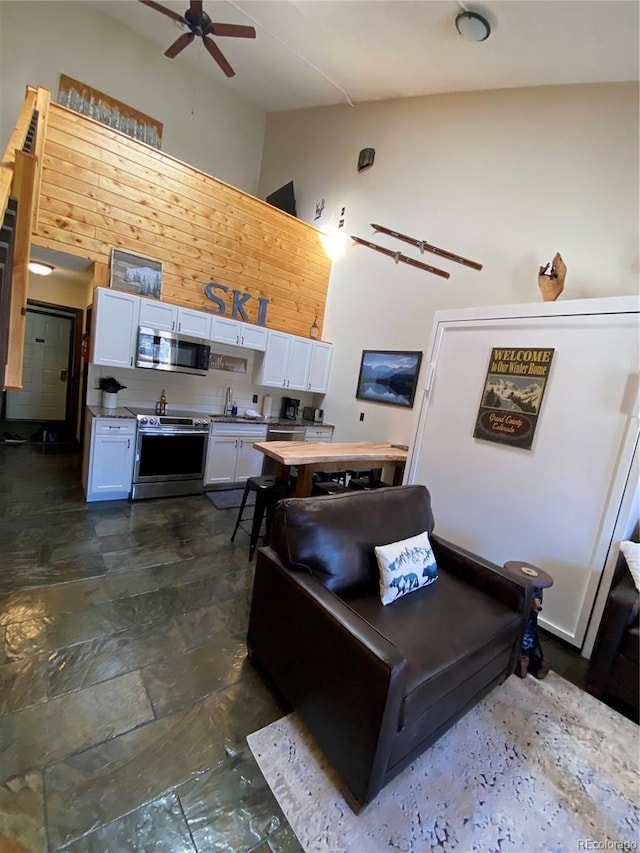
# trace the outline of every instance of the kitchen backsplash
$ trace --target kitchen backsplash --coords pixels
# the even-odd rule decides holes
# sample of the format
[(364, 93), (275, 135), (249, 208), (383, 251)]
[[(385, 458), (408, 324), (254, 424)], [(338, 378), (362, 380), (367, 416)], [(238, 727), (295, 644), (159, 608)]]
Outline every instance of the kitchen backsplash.
[[(187, 374), (166, 372), (149, 369), (121, 369), (89, 365), (87, 397), (87, 405), (101, 405), (101, 393), (97, 386), (101, 377), (113, 376), (126, 388), (118, 393), (118, 407), (136, 406), (153, 408), (164, 388), (167, 399), (167, 411), (185, 409), (210, 414), (219, 414), (223, 412), (226, 388), (230, 385), (233, 390), (233, 399), (242, 415), (246, 409), (254, 409), (261, 413), (264, 394), (270, 394), (272, 398), (272, 414), (279, 414), (283, 395), (299, 398), (301, 407), (321, 404), (322, 397), (308, 392), (291, 391), (255, 385), (253, 381), (254, 368), (261, 357), (260, 353), (214, 343), (212, 351), (225, 355), (247, 359), (247, 373), (241, 373), (211, 369), (205, 377)], [(258, 403), (252, 403), (253, 394), (258, 394)]]

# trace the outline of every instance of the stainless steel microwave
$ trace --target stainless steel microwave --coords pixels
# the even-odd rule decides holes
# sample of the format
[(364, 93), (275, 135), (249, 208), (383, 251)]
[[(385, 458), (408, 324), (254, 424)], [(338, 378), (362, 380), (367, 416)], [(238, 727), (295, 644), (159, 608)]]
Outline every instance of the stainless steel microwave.
[(140, 326), (138, 332), (136, 359), (136, 367), (201, 375), (206, 375), (209, 368), (210, 346), (208, 341), (163, 330), (159, 330), (144, 326)]

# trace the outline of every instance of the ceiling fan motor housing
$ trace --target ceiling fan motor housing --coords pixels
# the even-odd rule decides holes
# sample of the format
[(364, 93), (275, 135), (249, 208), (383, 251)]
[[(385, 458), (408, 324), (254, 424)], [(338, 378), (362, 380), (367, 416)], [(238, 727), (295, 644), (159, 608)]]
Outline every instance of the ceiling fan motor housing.
[(211, 19), (207, 13), (203, 11), (201, 15), (194, 14), (191, 9), (188, 9), (184, 14), (184, 18), (194, 35), (200, 36), (204, 36), (211, 32)]

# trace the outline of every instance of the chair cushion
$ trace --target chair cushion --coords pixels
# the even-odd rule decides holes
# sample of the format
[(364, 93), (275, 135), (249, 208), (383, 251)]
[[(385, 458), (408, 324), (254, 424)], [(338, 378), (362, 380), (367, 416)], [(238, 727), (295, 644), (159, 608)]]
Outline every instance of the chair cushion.
[(437, 566), (428, 534), (425, 530), (419, 535), (383, 546), (378, 546), (374, 549), (380, 573), (380, 597), (383, 605), (390, 604), (398, 598), (437, 580)]
[(377, 596), (365, 596), (349, 600), (349, 606), (401, 651), (407, 659), (407, 680), (400, 718), (400, 727), (407, 726), (425, 713), (444, 696), (483, 668), (486, 664), (509, 650), (518, 634), (520, 622), (519, 614), (476, 588), (458, 579), (440, 565), (438, 582), (420, 589), (398, 600), (390, 607), (383, 606)]
[(424, 486), (410, 485), (312, 498), (293, 498), (282, 501), (277, 506), (271, 540), (273, 548), (288, 567), (308, 572), (318, 578), (325, 587), (342, 596), (378, 591), (378, 571), (374, 553), (375, 546), (408, 538), (424, 531), (432, 532), (434, 525), (428, 490)]

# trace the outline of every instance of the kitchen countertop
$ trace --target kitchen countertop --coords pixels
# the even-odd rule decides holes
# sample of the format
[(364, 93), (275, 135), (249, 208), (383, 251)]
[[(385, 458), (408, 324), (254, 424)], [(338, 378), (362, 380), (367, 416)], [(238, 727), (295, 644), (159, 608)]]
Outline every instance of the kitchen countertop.
[[(202, 416), (209, 417), (212, 423), (224, 423), (255, 424), (271, 426), (314, 427), (325, 427), (334, 428), (334, 424), (324, 423), (319, 423), (309, 420), (302, 419), (294, 420), (287, 420), (277, 417), (272, 417), (265, 420), (261, 418), (255, 419), (239, 416), (213, 415), (203, 412)], [(89, 405), (87, 407), (92, 416), (99, 418), (126, 418), (131, 419), (136, 416), (127, 408), (121, 407), (110, 409), (98, 406)], [(168, 408), (167, 415), (171, 416), (171, 410)]]
[(256, 419), (239, 416), (209, 415), (212, 423), (244, 423), (263, 424), (269, 426), (315, 427), (327, 427), (334, 428), (334, 425), (329, 423), (317, 423), (313, 421), (301, 419), (295, 420), (288, 420), (276, 417), (271, 417), (267, 419), (258, 418)]
[(92, 415), (97, 418), (115, 418), (134, 419), (135, 417), (129, 409), (122, 407), (118, 407), (113, 409), (90, 405), (86, 407)]

